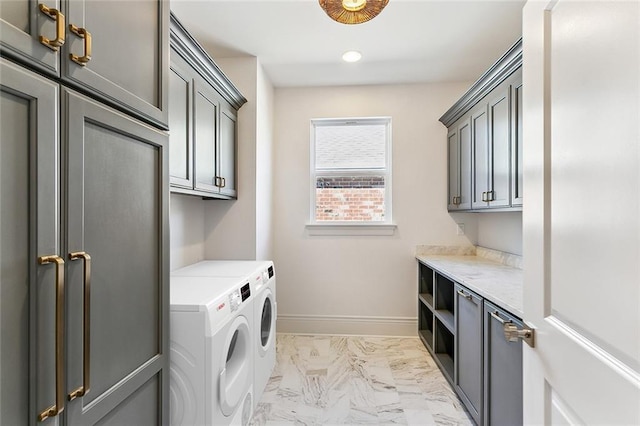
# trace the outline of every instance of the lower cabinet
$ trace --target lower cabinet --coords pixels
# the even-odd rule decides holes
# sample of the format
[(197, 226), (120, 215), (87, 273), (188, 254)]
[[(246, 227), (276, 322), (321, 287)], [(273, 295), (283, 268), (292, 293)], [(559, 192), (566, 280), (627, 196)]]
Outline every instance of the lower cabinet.
[(484, 392), (486, 396), (484, 407), (484, 424), (494, 426), (509, 426), (522, 424), (523, 420), (522, 344), (520, 340), (513, 342), (507, 341), (504, 335), (503, 324), (510, 322), (522, 329), (523, 323), (513, 316), (489, 302), (485, 301), (484, 308), (484, 369), (485, 385)]
[(482, 424), (483, 402), (483, 299), (460, 285), (456, 283), (456, 336), (455, 389), (477, 424)]
[(443, 274), (419, 262), (418, 305), (418, 334), (446, 378), (454, 388), (471, 417), (477, 425), (496, 426), (516, 426), (522, 424), (522, 341), (510, 342), (506, 340), (503, 329), (504, 324), (512, 323), (522, 328), (523, 324), (519, 319), (476, 294), (464, 286), (451, 280)]

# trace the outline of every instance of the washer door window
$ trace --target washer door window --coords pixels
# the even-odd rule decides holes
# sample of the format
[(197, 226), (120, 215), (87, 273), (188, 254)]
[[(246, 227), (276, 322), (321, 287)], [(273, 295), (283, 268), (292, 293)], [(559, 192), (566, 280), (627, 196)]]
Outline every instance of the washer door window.
[(242, 401), (242, 399), (249, 385), (250, 375), (250, 363), (251, 353), (249, 349), (250, 345), (250, 336), (248, 323), (245, 317), (239, 316), (233, 322), (230, 327), (223, 346), (224, 350), (223, 364), (219, 379), (219, 392), (220, 406), (221, 410), (225, 416), (231, 416)]
[(267, 292), (263, 301), (261, 314), (260, 331), (260, 346), (263, 352), (267, 350), (272, 341), (275, 316), (274, 308), (272, 300), (272, 293)]

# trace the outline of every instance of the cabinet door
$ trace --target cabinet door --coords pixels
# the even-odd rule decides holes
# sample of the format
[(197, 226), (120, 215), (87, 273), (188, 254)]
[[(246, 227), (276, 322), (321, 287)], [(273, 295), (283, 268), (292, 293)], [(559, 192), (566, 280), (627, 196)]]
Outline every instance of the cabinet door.
[(449, 131), (447, 136), (448, 144), (448, 177), (449, 181), (448, 196), (448, 210), (458, 210), (459, 206), (458, 198), (460, 194), (460, 181), (459, 183), (460, 174), (459, 141), (457, 124), (456, 126), (455, 123)]
[(523, 120), (522, 108), (523, 104), (523, 97), (522, 99), (523, 87), (521, 78), (512, 86), (512, 126), (511, 157), (512, 168), (511, 175), (511, 204), (514, 206), (522, 206), (523, 204)]
[(494, 426), (515, 426), (523, 424), (523, 418), (522, 341), (510, 342), (504, 338), (503, 323), (512, 321), (521, 329), (523, 324), (513, 316), (485, 301), (484, 316), (485, 321), (484, 328), (484, 363), (485, 385), (484, 424)]
[[(55, 76), (59, 75), (60, 52), (46, 46), (40, 40), (41, 36), (54, 41), (57, 39), (58, 21), (40, 11), (39, 2), (28, 0), (11, 0), (0, 3), (0, 52), (50, 75)], [(41, 4), (60, 11), (60, 0), (44, 0)], [(66, 31), (64, 23), (60, 21), (60, 28), (63, 38)]]
[(456, 361), (455, 388), (477, 425), (482, 425), (483, 393), (483, 330), (482, 321), (483, 317), (482, 298), (456, 283)]
[[(84, 269), (83, 260), (68, 261), (67, 393), (77, 389), (89, 378), (90, 392), (67, 403), (66, 417), (69, 424), (168, 424), (168, 302), (168, 144), (167, 135), (71, 91), (64, 91), (63, 96), (67, 167), (66, 184), (67, 253), (84, 252), (90, 255), (90, 292), (89, 309), (83, 308)], [(84, 339), (83, 315), (87, 315), (90, 339)], [(84, 345), (89, 345), (86, 358)]]
[(486, 195), (489, 190), (488, 181), (489, 171), (489, 154), (488, 121), (487, 106), (486, 101), (473, 111), (471, 115), (471, 130), (473, 151), (473, 175), (472, 184), (473, 188), (471, 201), (473, 209), (484, 208), (488, 206), (486, 199)]
[(489, 116), (489, 134), (488, 177), (489, 181), (487, 198), (491, 207), (504, 207), (509, 206), (510, 200), (510, 166), (511, 162), (510, 153), (510, 107), (509, 103), (510, 97), (510, 84), (499, 90), (491, 99), (488, 104)]
[(169, 81), (170, 99), (169, 104), (170, 150), (170, 185), (193, 190), (193, 166), (192, 109), (192, 99), (193, 85), (192, 72), (182, 58), (172, 51)]
[(194, 189), (212, 193), (218, 193), (216, 169), (216, 143), (217, 139), (219, 110), (220, 106), (219, 96), (215, 90), (200, 78), (197, 78), (194, 83), (194, 147), (195, 162), (194, 169), (195, 182)]
[(472, 140), (471, 127), (469, 119), (465, 119), (460, 125), (458, 130), (459, 136), (459, 146), (460, 168), (459, 180), (460, 182), (459, 202), (458, 209), (465, 210), (471, 208), (472, 178)]
[(218, 170), (217, 174), (222, 180), (220, 187), (220, 194), (235, 198), (237, 194), (236, 185), (237, 124), (237, 112), (226, 102), (221, 100), (220, 115), (220, 122), (218, 162)]
[(161, 0), (134, 0), (123, 2), (118, 2), (83, 0), (67, 0), (67, 23), (83, 29), (91, 34), (91, 57), (84, 67), (69, 59), (71, 54), (81, 57), (85, 55), (87, 39), (68, 31), (62, 64), (62, 75), (64, 80), (74, 86), (98, 96), (103, 100), (124, 110), (162, 127), (166, 128), (168, 119), (168, 97), (169, 45), (168, 34), (169, 2)]
[[(57, 394), (56, 369), (56, 352), (56, 276), (54, 264), (38, 264), (37, 257), (52, 255), (61, 256), (59, 236), (59, 201), (58, 86), (47, 80), (0, 58), (0, 191), (0, 378), (0, 425), (35, 425), (39, 414), (56, 403), (57, 397), (62, 397), (62, 391)], [(48, 424), (56, 425), (59, 417), (54, 417)], [(60, 386), (64, 377), (58, 377)]]

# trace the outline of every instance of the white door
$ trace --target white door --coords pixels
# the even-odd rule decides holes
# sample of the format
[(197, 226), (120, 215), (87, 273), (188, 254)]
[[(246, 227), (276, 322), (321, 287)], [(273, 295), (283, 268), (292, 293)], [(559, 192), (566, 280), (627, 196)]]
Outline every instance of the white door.
[(640, 160), (640, 2), (636, 1), (528, 1), (523, 14), (525, 191), (527, 199), (523, 212), (524, 232), (525, 320), (536, 328), (536, 348), (524, 345), (524, 424), (640, 425)]

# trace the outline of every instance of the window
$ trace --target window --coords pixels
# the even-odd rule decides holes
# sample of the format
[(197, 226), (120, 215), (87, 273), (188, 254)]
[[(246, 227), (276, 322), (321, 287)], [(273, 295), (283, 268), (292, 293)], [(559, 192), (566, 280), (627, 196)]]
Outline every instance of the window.
[(378, 225), (391, 224), (391, 119), (387, 117), (379, 118), (315, 119), (311, 121), (311, 223), (317, 225)]

